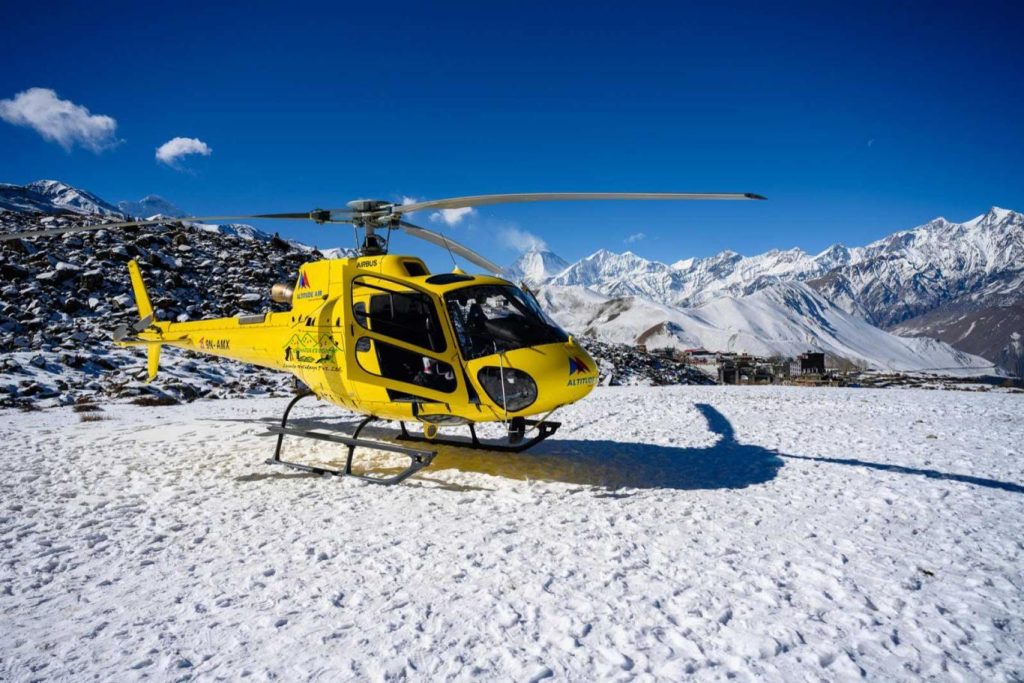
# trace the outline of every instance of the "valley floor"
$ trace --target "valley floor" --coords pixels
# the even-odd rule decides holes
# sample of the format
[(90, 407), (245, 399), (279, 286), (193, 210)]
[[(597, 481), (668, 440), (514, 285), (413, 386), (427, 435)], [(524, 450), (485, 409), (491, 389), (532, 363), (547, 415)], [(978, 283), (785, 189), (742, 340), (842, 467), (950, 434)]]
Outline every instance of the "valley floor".
[[(1024, 402), (1022, 396), (915, 390), (850, 390), (765, 387), (602, 388), (558, 416), (566, 426), (527, 455), (480, 454), (444, 448), (432, 466), (401, 486), (389, 488), (278, 469), (263, 464), (274, 443), (258, 433), (281, 413), (287, 399), (208, 401), (173, 407), (107, 406), (100, 421), (84, 422), (67, 407), (31, 413), (0, 411), (3, 470), (0, 486), (0, 679), (222, 679), (343, 680), (604, 680), (706, 678), (813, 680), (824, 678), (1019, 680), (1024, 667), (1024, 455)], [(292, 445), (288, 457), (331, 460), (332, 447), (311, 442)]]

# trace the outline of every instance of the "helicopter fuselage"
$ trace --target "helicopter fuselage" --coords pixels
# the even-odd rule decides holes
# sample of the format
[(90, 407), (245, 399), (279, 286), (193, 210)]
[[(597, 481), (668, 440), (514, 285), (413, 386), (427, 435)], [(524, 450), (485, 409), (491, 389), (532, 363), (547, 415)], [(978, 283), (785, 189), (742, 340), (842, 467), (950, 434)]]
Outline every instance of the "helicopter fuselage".
[(319, 397), (350, 410), (384, 419), (419, 422), (438, 426), (499, 421), (547, 413), (585, 397), (597, 383), (597, 365), (583, 348), (545, 315), (531, 294), (500, 278), (454, 272), (431, 275), (423, 261), (413, 256), (382, 255), (315, 261), (302, 265), (291, 293), (291, 310), (181, 323), (156, 321), (138, 335), (136, 343), (169, 345), (291, 373)]

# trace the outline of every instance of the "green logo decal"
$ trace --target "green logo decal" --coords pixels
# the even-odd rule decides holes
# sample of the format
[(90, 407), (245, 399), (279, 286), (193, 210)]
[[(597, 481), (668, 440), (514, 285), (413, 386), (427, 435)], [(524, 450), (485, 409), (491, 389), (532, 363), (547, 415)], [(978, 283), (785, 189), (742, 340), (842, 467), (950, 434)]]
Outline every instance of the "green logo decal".
[(336, 364), (336, 355), (340, 349), (338, 345), (330, 335), (326, 334), (315, 335), (311, 333), (294, 334), (288, 341), (284, 349), (284, 362), (324, 364)]

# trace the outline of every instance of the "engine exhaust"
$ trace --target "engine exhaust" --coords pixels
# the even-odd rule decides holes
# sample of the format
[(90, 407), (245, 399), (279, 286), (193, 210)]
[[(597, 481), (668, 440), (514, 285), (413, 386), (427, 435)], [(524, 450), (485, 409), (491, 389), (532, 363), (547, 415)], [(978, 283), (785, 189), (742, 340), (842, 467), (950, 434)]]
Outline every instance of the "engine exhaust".
[(293, 292), (294, 291), (292, 285), (277, 283), (272, 286), (271, 293), (271, 298), (273, 302), (288, 304), (292, 302)]

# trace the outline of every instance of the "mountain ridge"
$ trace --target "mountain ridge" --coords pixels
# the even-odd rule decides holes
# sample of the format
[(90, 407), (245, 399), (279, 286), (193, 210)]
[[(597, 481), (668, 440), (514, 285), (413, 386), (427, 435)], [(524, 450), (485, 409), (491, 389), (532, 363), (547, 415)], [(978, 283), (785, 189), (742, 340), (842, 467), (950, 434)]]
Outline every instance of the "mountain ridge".
[[(728, 250), (707, 258), (684, 259), (671, 265), (645, 259), (630, 251), (618, 254), (602, 248), (571, 265), (550, 251), (528, 250), (509, 270), (509, 274), (549, 293), (578, 287), (593, 292), (565, 324), (571, 329), (601, 336), (601, 316), (613, 308), (622, 321), (633, 318), (636, 328), (603, 335), (624, 337), (613, 341), (682, 347), (689, 345), (766, 354), (784, 353), (790, 355), (818, 347), (854, 363), (884, 369), (925, 369), (951, 363), (951, 368), (980, 372), (985, 364), (935, 342), (912, 341), (894, 335), (876, 336), (872, 307), (887, 307), (890, 318), (906, 321), (941, 295), (951, 265), (969, 273), (960, 294), (985, 292), (985, 302), (1011, 300), (1020, 289), (1014, 275), (1024, 249), (1019, 240), (1000, 245), (1006, 235), (1016, 236), (1024, 223), (1020, 214), (994, 206), (988, 213), (958, 225), (939, 218), (916, 228), (895, 233), (861, 248), (833, 245), (813, 257), (799, 248), (775, 249), (749, 258)], [(0, 185), (0, 199), (16, 199), (0, 207), (22, 212), (40, 211), (41, 207), (85, 215), (93, 209), (113, 218), (124, 215), (97, 196), (55, 181), (37, 181), (26, 186)], [(313, 251), (309, 247), (281, 240), (245, 224), (211, 225), (194, 223), (193, 229)], [(555, 318), (566, 317), (565, 297), (551, 297), (550, 305)], [(1011, 365), (1014, 359), (973, 339), (971, 343)], [(859, 340), (872, 338), (880, 352), (873, 355)], [(998, 325), (1001, 334), (1010, 335), (1020, 332), (1014, 326)], [(901, 297), (898, 286), (908, 287), (917, 297)], [(966, 240), (971, 248), (946, 253), (960, 243)], [(892, 277), (909, 270), (909, 284)], [(1008, 336), (1011, 351), (1020, 346), (1019, 339)], [(836, 338), (835, 327), (838, 323), (848, 338)], [(954, 343), (966, 344), (962, 326)], [(1003, 309), (993, 308), (983, 320), (989, 320)], [(974, 334), (978, 325), (972, 325), (966, 335)], [(153, 194), (142, 201), (160, 199)]]
[(119, 201), (117, 206), (125, 215), (140, 219), (148, 218), (154, 216), (163, 216), (175, 218), (185, 217), (189, 214), (169, 201), (158, 195), (150, 194), (137, 201), (125, 200)]
[(56, 180), (38, 180), (22, 186), (0, 182), (0, 209), (18, 212), (71, 213), (83, 215), (98, 215), (116, 217), (126, 216), (120, 209), (90, 192), (76, 188)]
[(629, 252), (618, 254), (600, 248), (542, 283), (549, 286), (586, 287), (606, 297), (617, 298), (635, 296), (676, 308), (690, 309), (723, 297), (743, 297), (786, 282), (805, 282), (841, 309), (885, 330), (934, 337), (969, 352), (984, 351), (985, 357), (1008, 369), (1019, 366), (1013, 334), (1022, 332), (1014, 306), (1024, 301), (1024, 214), (994, 206), (985, 213), (958, 224), (939, 217), (913, 229), (898, 231), (859, 248), (835, 244), (814, 255), (796, 247), (746, 257), (728, 249), (708, 257), (683, 259), (670, 264), (649, 260)]
[(884, 371), (907, 371), (973, 375), (995, 373), (993, 362), (958, 350), (945, 343), (923, 337), (901, 337), (880, 329), (832, 304), (805, 283), (787, 281), (740, 298), (726, 295), (696, 307), (686, 308), (674, 307), (634, 296), (609, 298), (582, 286), (544, 285), (536, 292), (543, 305), (560, 324), (571, 330), (612, 342), (681, 350), (703, 348), (718, 352), (748, 353), (764, 357), (777, 356), (794, 357), (806, 351), (823, 351), (840, 365)]

